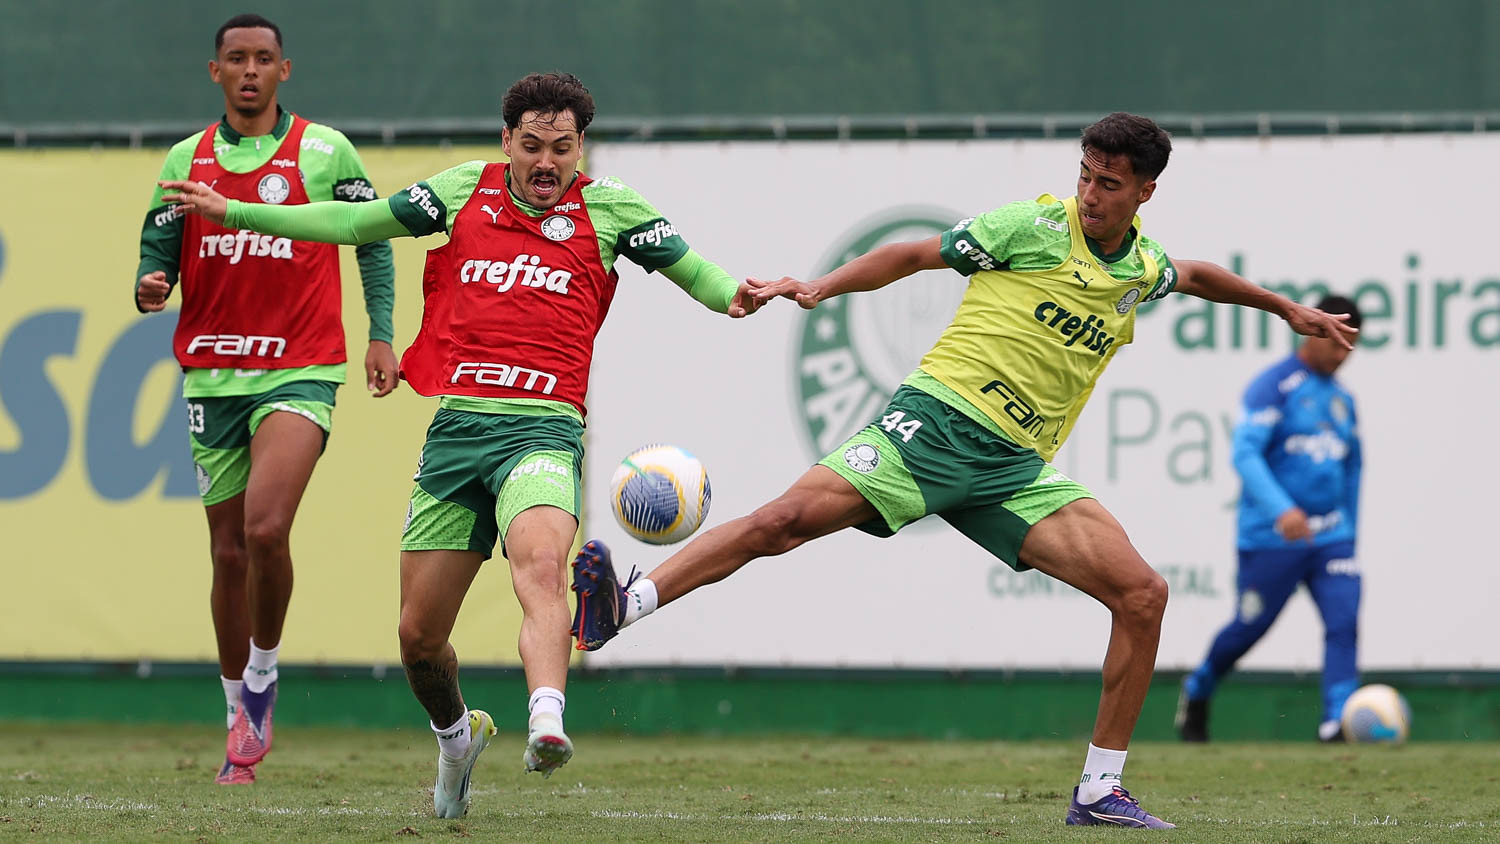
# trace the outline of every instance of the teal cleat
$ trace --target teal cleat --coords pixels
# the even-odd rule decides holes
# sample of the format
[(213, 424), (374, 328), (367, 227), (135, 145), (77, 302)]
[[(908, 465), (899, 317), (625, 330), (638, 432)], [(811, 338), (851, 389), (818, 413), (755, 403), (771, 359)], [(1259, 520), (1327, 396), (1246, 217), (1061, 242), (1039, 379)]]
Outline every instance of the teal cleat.
[(433, 793), (435, 815), (440, 818), (461, 818), (468, 812), (471, 796), (471, 773), (479, 755), (488, 745), (497, 731), (491, 716), (482, 710), (469, 710), (469, 723), (471, 734), (470, 746), (461, 758), (453, 759), (440, 752), (438, 762), (438, 771)]

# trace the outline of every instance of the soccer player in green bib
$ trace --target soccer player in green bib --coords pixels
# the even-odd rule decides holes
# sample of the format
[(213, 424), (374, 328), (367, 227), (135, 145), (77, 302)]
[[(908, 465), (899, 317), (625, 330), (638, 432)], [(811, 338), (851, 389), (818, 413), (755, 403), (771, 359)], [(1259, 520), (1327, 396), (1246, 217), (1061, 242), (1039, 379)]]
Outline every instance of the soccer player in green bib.
[[(289, 529), (331, 429), (336, 390), (345, 380), (346, 361), (337, 247), (232, 230), (177, 212), (158, 186), (143, 225), (134, 298), (141, 312), (162, 312), (174, 287), (180, 288), (173, 352), (183, 367), (192, 453), (209, 527), (213, 570), (211, 604), (229, 726), (225, 761), (215, 780), (222, 785), (249, 784), (273, 741), (272, 716), (278, 682), (278, 654), (294, 581)], [(291, 60), (283, 56), (281, 29), (259, 15), (236, 15), (218, 28), (209, 76), (223, 89), (226, 114), (212, 125), (170, 148), (160, 179), (200, 181), (238, 199), (277, 207), (324, 201), (359, 204), (377, 198), (357, 152), (341, 132), (281, 109), (277, 88), (290, 76)], [(379, 398), (396, 387), (396, 362), (392, 345), (393, 270), (390, 245), (382, 239), (356, 249), (369, 321), (369, 343), (364, 362), (368, 387)]]
[(1132, 340), (1137, 306), (1175, 291), (1275, 313), (1300, 334), (1349, 340), (1355, 331), (1333, 316), (1282, 297), (1208, 262), (1170, 260), (1160, 245), (1142, 235), (1136, 212), (1153, 194), (1170, 152), (1170, 136), (1148, 118), (1115, 112), (1084, 130), (1076, 197), (1017, 201), (958, 224), (938, 237), (880, 247), (809, 283), (787, 278), (757, 287), (757, 298), (787, 296), (809, 310), (831, 296), (878, 289), (922, 270), (950, 268), (973, 278), (953, 321), (876, 419), (810, 469), (786, 493), (752, 513), (703, 534), (641, 579), (619, 583), (608, 550), (596, 540), (586, 543), (574, 563), (574, 588), (580, 599), (573, 627), (580, 649), (598, 649), (625, 626), (701, 586), (721, 580), (758, 557), (783, 554), (812, 539), (849, 527), (886, 537), (927, 514), (936, 514), (1016, 570), (1035, 568), (1096, 598), (1112, 611), (1112, 632), (1104, 663), (1101, 701), (1082, 775), (1065, 818), (1068, 824), (1167, 828), (1173, 826), (1145, 811), (1120, 783), (1128, 744), (1152, 676), (1168, 585), (1133, 548), (1121, 526), (1087, 489), (1047, 464), (1068, 436), (1098, 378), (1114, 355)]

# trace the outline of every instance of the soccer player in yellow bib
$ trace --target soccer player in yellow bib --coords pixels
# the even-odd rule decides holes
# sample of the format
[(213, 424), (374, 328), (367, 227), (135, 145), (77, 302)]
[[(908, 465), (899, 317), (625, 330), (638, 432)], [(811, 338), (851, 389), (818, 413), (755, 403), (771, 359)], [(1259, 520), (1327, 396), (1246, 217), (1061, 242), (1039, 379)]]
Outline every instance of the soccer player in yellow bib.
[(1051, 196), (1008, 204), (926, 240), (884, 245), (808, 283), (786, 277), (758, 289), (761, 300), (784, 295), (809, 310), (831, 296), (877, 289), (922, 270), (949, 267), (973, 278), (953, 321), (876, 420), (815, 465), (778, 498), (750, 514), (706, 532), (643, 578), (620, 584), (603, 544), (589, 541), (573, 563), (580, 608), (573, 622), (580, 649), (597, 649), (623, 627), (697, 588), (723, 579), (754, 558), (783, 554), (808, 541), (851, 526), (884, 537), (933, 512), (1016, 570), (1035, 568), (1094, 597), (1111, 610), (1112, 625), (1098, 713), (1080, 782), (1065, 818), (1067, 824), (1172, 827), (1144, 810), (1121, 785), (1126, 749), (1152, 677), (1168, 585), (1134, 549), (1121, 526), (1087, 489), (1046, 463), (1064, 442), (1107, 362), (1132, 339), (1137, 305), (1174, 291), (1275, 313), (1303, 335), (1335, 338), (1348, 347), (1355, 330), (1336, 317), (1285, 298), (1209, 262), (1170, 260), (1158, 244), (1142, 235), (1136, 212), (1153, 194), (1170, 153), (1170, 136), (1148, 118), (1117, 112), (1084, 129), (1076, 196), (1060, 201)]

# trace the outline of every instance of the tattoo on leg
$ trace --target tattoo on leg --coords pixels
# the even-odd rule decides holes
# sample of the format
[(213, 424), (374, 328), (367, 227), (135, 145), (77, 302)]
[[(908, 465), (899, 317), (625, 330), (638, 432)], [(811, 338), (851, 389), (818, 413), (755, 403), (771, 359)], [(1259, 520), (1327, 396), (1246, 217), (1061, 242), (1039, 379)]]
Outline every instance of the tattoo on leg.
[(428, 713), (432, 723), (441, 727), (455, 723), (463, 714), (465, 709), (457, 678), (458, 668), (456, 653), (450, 646), (444, 655), (436, 660), (419, 660), (404, 665), (409, 684), (416, 698)]

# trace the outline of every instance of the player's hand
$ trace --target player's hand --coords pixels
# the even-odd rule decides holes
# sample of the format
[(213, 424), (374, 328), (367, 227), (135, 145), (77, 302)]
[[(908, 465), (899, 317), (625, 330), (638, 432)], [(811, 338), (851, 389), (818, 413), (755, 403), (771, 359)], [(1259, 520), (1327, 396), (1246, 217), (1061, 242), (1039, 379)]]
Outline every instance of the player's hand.
[(1274, 525), (1276, 531), (1286, 541), (1297, 541), (1311, 538), (1313, 534), (1306, 513), (1301, 509), (1294, 506), (1281, 513)]
[(398, 383), (398, 368), (397, 361), (390, 343), (378, 340), (370, 340), (364, 364), (367, 380), (367, 388), (378, 398), (388, 395), (395, 389)]
[(759, 285), (753, 296), (763, 302), (779, 296), (795, 300), (803, 309), (812, 309), (816, 307), (821, 298), (820, 291), (812, 285), (790, 277), (783, 277), (777, 280), (769, 282), (751, 279)]
[(727, 315), (733, 318), (741, 318), (757, 312), (765, 301), (756, 297), (755, 292), (765, 284), (761, 281), (756, 279), (747, 279), (740, 283), (727, 311)]
[(1349, 326), (1346, 321), (1350, 316), (1345, 314), (1329, 314), (1318, 309), (1294, 303), (1292, 311), (1286, 316), (1286, 321), (1297, 333), (1308, 336), (1333, 338), (1347, 349), (1353, 349), (1353, 343), (1359, 333), (1359, 329)]
[(136, 288), (136, 299), (139, 310), (146, 312), (160, 312), (165, 308), (166, 302), (171, 290), (171, 285), (167, 282), (165, 271), (154, 271), (140, 277)]
[(164, 202), (180, 207), (189, 212), (196, 213), (217, 224), (223, 225), (227, 211), (227, 199), (208, 186), (195, 181), (158, 181), (159, 185), (165, 192), (162, 198)]

